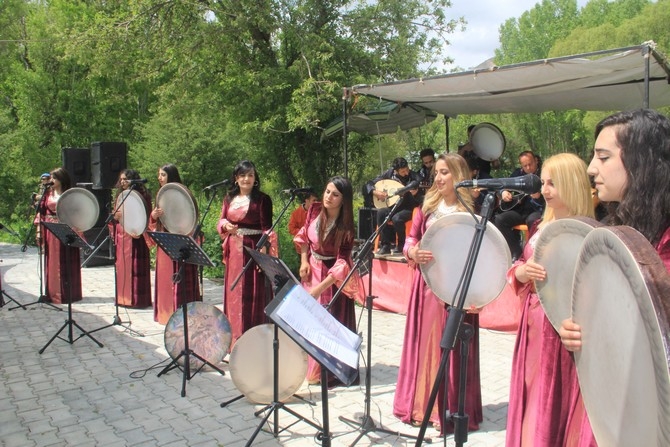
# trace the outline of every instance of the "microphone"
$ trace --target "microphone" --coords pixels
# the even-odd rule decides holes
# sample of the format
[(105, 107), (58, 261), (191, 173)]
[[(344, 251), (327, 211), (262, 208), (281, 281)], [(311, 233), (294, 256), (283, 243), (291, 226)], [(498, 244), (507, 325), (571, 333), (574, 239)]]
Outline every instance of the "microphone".
[(149, 181), (145, 178), (143, 179), (131, 179), (127, 180), (128, 183), (132, 185), (133, 184), (145, 184)]
[(389, 197), (398, 196), (404, 195), (407, 192), (411, 190), (418, 189), (419, 185), (419, 181), (415, 180), (413, 180), (405, 186), (397, 190), (396, 191), (389, 195)]
[(517, 177), (496, 179), (488, 179), (478, 180), (476, 179), (459, 182), (456, 186), (456, 188), (464, 187), (469, 188), (481, 188), (495, 190), (510, 190), (530, 194), (538, 193), (541, 189), (541, 181), (539, 177), (533, 174), (528, 174), (526, 175)]
[(301, 188), (295, 188), (285, 189), (280, 192), (287, 194), (285, 193), (297, 194), (304, 193), (313, 192), (313, 188), (311, 187), (305, 187)]
[(212, 189), (218, 188), (218, 187), (226, 185), (230, 183), (230, 179), (225, 179), (225, 180), (212, 184), (204, 188), (203, 187), (203, 191), (208, 191)]

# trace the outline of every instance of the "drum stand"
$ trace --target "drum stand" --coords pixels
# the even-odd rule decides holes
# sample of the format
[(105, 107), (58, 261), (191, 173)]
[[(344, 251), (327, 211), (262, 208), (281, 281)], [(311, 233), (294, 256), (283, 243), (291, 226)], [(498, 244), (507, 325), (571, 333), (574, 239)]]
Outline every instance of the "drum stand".
[[(493, 212), (493, 205), (495, 201), (495, 191), (489, 191), (485, 197), (481, 212), (481, 220), (475, 224), (475, 230), (462, 275), (459, 283), (460, 287), (455, 293), (458, 297), (456, 304), (449, 309), (449, 313), (440, 344), (443, 349), (439, 367), (427, 405), (425, 413), (427, 416), (432, 412), (439, 389), (447, 367), (450, 353), (454, 348), (457, 338), (461, 337), (462, 347), (462, 352), (459, 389), (458, 410), (457, 414), (446, 414), (445, 421), (451, 420), (454, 424), (454, 440), (457, 446), (461, 446), (467, 441), (468, 429), (468, 415), (464, 413), (466, 384), (465, 371), (466, 373), (468, 351), (467, 344), (474, 333), (463, 321), (466, 313), (463, 309), (486, 228), (487, 223)], [(425, 417), (421, 425), (415, 446), (421, 446), (426, 431), (429, 418)]]
[[(66, 284), (65, 288), (69, 291), (68, 304), (68, 318), (58, 331), (46, 344), (43, 348), (38, 351), (41, 355), (55, 338), (59, 337), (59, 334), (68, 326), (68, 338), (63, 340), (71, 344), (84, 336), (86, 336), (95, 342), (100, 347), (104, 347), (101, 343), (91, 335), (72, 319), (72, 285), (69, 273), (65, 272), (64, 276)], [(44, 222), (43, 225), (57, 237), (61, 242), (65, 251), (65, 268), (71, 268), (70, 254), (68, 249), (72, 247), (82, 248), (88, 246), (67, 224), (61, 223)], [(76, 326), (82, 333), (77, 338), (73, 338), (73, 326)]]
[[(105, 244), (106, 241), (109, 241), (109, 245), (110, 259), (114, 260), (115, 297), (114, 301), (115, 309), (115, 314), (112, 323), (89, 332), (91, 333), (96, 332), (114, 326), (121, 326), (134, 335), (140, 337), (144, 337), (144, 334), (134, 330), (129, 326), (133, 323), (129, 320), (127, 325), (124, 324), (119, 314), (118, 293), (118, 285), (116, 260), (116, 247), (114, 242), (114, 238), (111, 234), (111, 229), (109, 226), (115, 214), (120, 208), (125, 200), (127, 199), (128, 195), (125, 195), (113, 211), (108, 216), (100, 231), (94, 240), (92, 245), (95, 246), (103, 231), (107, 228), (108, 234), (100, 243), (88, 256), (82, 263), (83, 268), (87, 264)], [(135, 185), (131, 183), (130, 190), (134, 189)]]
[[(365, 261), (371, 260), (368, 275), (368, 290), (369, 294), (366, 298), (365, 306), (367, 314), (367, 334), (365, 392), (365, 407), (363, 415), (359, 416), (359, 420), (353, 420), (340, 416), (339, 419), (347, 424), (360, 430), (358, 437), (349, 446), (355, 446), (362, 437), (367, 435), (372, 432), (376, 432), (411, 439), (416, 439), (416, 436), (405, 434), (395, 431), (386, 429), (377, 425), (371, 416), (371, 386), (372, 334), (372, 304), (375, 297), (372, 294), (372, 247), (381, 230), (388, 222), (393, 213), (402, 201), (402, 195), (388, 214), (383, 222), (365, 242), (358, 253), (356, 260), (348, 275), (343, 282), (339, 289), (328, 304), (329, 309), (338, 297), (352, 275)], [(430, 438), (426, 438), (426, 442), (431, 442)]]
[[(162, 232), (147, 232), (150, 236), (170, 257), (174, 261), (178, 262), (179, 266), (178, 272), (173, 275), (172, 281), (175, 286), (180, 282), (182, 277), (184, 268), (186, 264), (204, 265), (213, 267), (213, 263), (193, 238), (189, 236), (178, 234)], [(226, 373), (189, 348), (189, 342), (187, 302), (182, 303), (183, 321), (184, 347), (179, 355), (175, 358), (162, 370), (158, 373), (158, 377), (166, 373), (175, 368), (180, 368), (179, 360), (184, 357), (181, 397), (185, 397), (186, 393), (186, 381), (192, 379), (206, 364), (222, 375)], [(190, 358), (194, 357), (202, 362), (202, 365), (191, 374)], [(183, 289), (179, 292), (183, 294)]]

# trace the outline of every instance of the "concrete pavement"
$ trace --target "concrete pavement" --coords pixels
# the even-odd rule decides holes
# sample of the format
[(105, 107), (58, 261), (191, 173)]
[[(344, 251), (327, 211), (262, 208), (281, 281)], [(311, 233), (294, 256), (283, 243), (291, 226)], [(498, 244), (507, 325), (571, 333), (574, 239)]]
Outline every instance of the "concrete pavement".
[[(165, 350), (164, 327), (153, 321), (153, 311), (119, 308), (121, 322), (145, 336), (139, 337), (118, 324), (91, 334), (105, 346), (101, 348), (86, 336), (71, 344), (57, 337), (42, 353), (38, 353), (63, 324), (68, 315), (43, 304), (9, 310), (15, 304), (8, 302), (0, 311), (0, 445), (11, 447), (54, 446), (244, 446), (262, 420), (253, 413), (263, 407), (243, 398), (222, 408), (220, 404), (241, 395), (232, 380), (227, 362), (220, 365), (226, 374), (203, 370), (186, 383), (186, 397), (180, 397), (183, 375), (179, 369), (157, 376), (171, 359)], [(503, 446), (514, 336), (481, 329), (480, 347), (484, 420), (479, 431), (470, 433), (466, 446)], [(405, 434), (418, 434), (418, 428), (401, 423), (391, 412), (405, 322), (405, 316), (373, 310), (371, 416), (378, 426)], [(115, 313), (113, 266), (83, 268), (82, 275), (84, 301), (73, 304), (73, 320), (89, 331), (104, 327), (113, 321)], [(38, 257), (34, 246), (22, 253), (18, 245), (0, 244), (0, 253), (3, 288), (11, 297), (24, 304), (34, 302), (39, 294)], [(329, 420), (333, 446), (349, 446), (361, 432), (340, 421), (339, 416), (355, 418), (365, 410), (363, 376), (360, 385), (329, 390)], [(317, 429), (279, 409), (279, 437), (272, 436), (272, 425), (265, 425), (254, 441), (254, 446), (318, 446)], [(287, 399), (286, 407), (322, 426), (321, 387), (304, 383), (294, 394), (316, 403), (312, 405), (296, 398)], [(385, 435), (373, 431), (359, 440), (358, 446), (382, 445), (393, 446), (414, 445), (414, 441), (403, 436)], [(221, 309), (222, 283), (205, 279), (204, 301)], [(271, 367), (271, 359), (258, 358), (258, 365)], [(436, 430), (429, 428), (427, 434), (437, 444)], [(366, 314), (362, 312), (361, 331), (366, 332)], [(453, 438), (447, 437), (447, 445), (453, 445)], [(67, 340), (67, 329), (60, 334)], [(366, 339), (361, 352), (366, 353)]]

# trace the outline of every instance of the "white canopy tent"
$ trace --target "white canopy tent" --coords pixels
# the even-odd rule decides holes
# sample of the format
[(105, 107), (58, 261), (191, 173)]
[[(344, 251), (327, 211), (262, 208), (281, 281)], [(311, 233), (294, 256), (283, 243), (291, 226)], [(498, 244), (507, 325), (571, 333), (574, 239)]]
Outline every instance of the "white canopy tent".
[(643, 107), (655, 108), (670, 105), (670, 67), (665, 57), (656, 51), (653, 41), (639, 46), (615, 49), (478, 70), (474, 70), (439, 76), (371, 85), (357, 85), (351, 88), (351, 93), (375, 97), (400, 103), (411, 103), (451, 117), (461, 114), (532, 113), (556, 110), (621, 110)]
[[(614, 111), (638, 108), (656, 108), (670, 105), (670, 66), (665, 56), (656, 51), (656, 43), (649, 41), (637, 46), (614, 49), (534, 61), (504, 66), (496, 66), (425, 78), (404, 80), (380, 84), (363, 84), (344, 89), (345, 101), (353, 95), (363, 95), (395, 102), (401, 105), (414, 105), (443, 114), (448, 118), (463, 114), (532, 113), (575, 109), (591, 111)], [(347, 175), (347, 127), (345, 123), (343, 130), (345, 175)], [(346, 124), (346, 103), (344, 113)], [(447, 123), (447, 141), (449, 131)]]

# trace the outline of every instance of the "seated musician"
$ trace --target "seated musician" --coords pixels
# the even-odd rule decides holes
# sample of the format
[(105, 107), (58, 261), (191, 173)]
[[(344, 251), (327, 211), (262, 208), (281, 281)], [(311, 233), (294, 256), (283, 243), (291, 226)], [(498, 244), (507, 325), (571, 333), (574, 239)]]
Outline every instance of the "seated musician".
[[(510, 191), (502, 191), (501, 196), (500, 213), (495, 216), (494, 222), (507, 241), (511, 254), (513, 260), (518, 259), (521, 254), (522, 248), (518, 233), (512, 228), (517, 225), (526, 224), (530, 230), (533, 225), (542, 215), (545, 206), (545, 202), (540, 192), (529, 195), (522, 194), (514, 196)], [(540, 177), (540, 160), (533, 152), (528, 150), (520, 153), (519, 158), (520, 167), (513, 172), (509, 177), (517, 177), (529, 174), (534, 174)]]
[[(396, 209), (390, 220), (394, 225), (387, 225), (381, 229), (380, 247), (376, 253), (380, 255), (401, 254), (405, 241), (405, 223), (411, 220), (413, 209), (420, 203), (416, 198), (418, 188), (405, 193), (400, 204)], [(406, 160), (402, 156), (393, 160), (392, 167), (373, 180), (366, 184), (366, 191), (375, 199), (376, 203), (384, 203), (390, 195), (387, 191), (375, 187), (381, 180), (394, 180), (405, 186), (412, 181), (420, 182), (421, 180), (418, 174), (410, 169)], [(392, 207), (385, 206), (378, 209), (377, 216), (377, 226), (381, 225), (389, 214)]]

